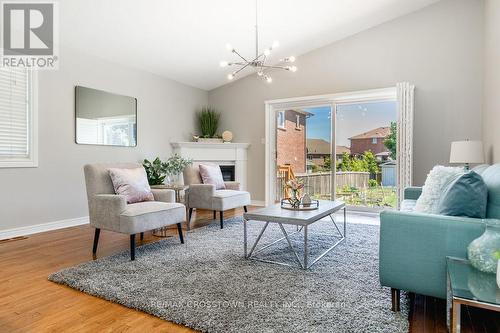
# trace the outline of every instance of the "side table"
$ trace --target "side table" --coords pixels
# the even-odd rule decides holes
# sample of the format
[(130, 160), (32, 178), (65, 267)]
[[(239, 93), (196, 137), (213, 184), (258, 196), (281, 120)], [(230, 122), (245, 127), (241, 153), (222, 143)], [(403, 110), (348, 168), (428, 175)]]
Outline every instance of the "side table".
[[(181, 192), (186, 190), (189, 187), (185, 185), (173, 184), (175, 185), (152, 185), (151, 188), (154, 189), (169, 189), (174, 190), (175, 194), (175, 201), (179, 203), (182, 203)], [(159, 237), (167, 237), (167, 233), (168, 227), (164, 227), (162, 228), (156, 229), (152, 231), (152, 235)]]
[(465, 305), (500, 312), (500, 290), (497, 285), (495, 274), (481, 272), (474, 268), (468, 260), (458, 258), (446, 257), (447, 277), (447, 324), (451, 333), (460, 332), (460, 319), (461, 305)]

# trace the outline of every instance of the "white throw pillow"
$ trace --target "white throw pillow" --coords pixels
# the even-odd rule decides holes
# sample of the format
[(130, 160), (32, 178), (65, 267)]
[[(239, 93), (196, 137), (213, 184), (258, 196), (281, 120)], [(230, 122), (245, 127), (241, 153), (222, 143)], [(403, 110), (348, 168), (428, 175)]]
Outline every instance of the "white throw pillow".
[(422, 189), (422, 193), (416, 203), (414, 210), (419, 212), (430, 213), (437, 213), (441, 196), (446, 186), (458, 176), (464, 173), (464, 169), (460, 167), (448, 167), (437, 165), (428, 174), (424, 185)]

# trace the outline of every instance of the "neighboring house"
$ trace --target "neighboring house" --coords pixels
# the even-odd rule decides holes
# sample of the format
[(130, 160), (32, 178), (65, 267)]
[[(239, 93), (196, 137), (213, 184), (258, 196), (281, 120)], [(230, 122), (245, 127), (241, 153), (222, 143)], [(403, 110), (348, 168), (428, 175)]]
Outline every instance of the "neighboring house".
[[(325, 140), (321, 139), (307, 139), (307, 159), (315, 165), (319, 166), (323, 166), (326, 158), (330, 157), (331, 151), (331, 143)], [(343, 146), (336, 146), (336, 160), (340, 161), (343, 153), (346, 153), (350, 155), (350, 151), (349, 147)]]
[(384, 140), (390, 133), (390, 127), (380, 127), (369, 131), (349, 138), (351, 142), (351, 154), (355, 156), (361, 155), (366, 151), (372, 151), (376, 155), (379, 160), (387, 160), (390, 155), (388, 150), (384, 144)]
[(306, 173), (306, 118), (313, 115), (311, 113), (301, 110), (277, 111), (277, 165), (290, 165), (295, 173)]

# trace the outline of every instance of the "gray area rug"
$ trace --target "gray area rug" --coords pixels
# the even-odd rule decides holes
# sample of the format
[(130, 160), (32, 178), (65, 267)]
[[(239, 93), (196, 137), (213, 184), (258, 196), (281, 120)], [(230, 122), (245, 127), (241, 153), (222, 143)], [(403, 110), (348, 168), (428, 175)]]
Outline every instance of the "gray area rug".
[[(226, 221), (224, 230), (220, 230), (217, 223), (190, 232), (184, 245), (180, 244), (178, 238), (169, 238), (137, 248), (136, 261), (131, 262), (127, 251), (60, 271), (49, 276), (50, 280), (79, 290), (201, 331), (218, 332), (408, 332), (408, 303), (403, 299), (401, 314), (390, 311), (390, 289), (380, 287), (378, 276), (378, 226), (355, 224), (347, 224), (347, 240), (333, 250), (308, 271), (295, 268), (243, 259), (243, 227), (241, 218), (234, 218)], [(333, 233), (331, 221), (320, 221), (309, 230), (310, 250), (312, 257), (328, 247), (333, 237), (317, 233)], [(258, 254), (262, 257), (295, 263), (285, 241)], [(278, 226), (270, 224), (260, 244), (282, 236)], [(254, 239), (263, 225), (259, 222), (250, 222), (249, 235)], [(299, 235), (294, 235), (294, 246), (302, 252)], [(289, 226), (286, 231), (293, 232), (296, 228)]]

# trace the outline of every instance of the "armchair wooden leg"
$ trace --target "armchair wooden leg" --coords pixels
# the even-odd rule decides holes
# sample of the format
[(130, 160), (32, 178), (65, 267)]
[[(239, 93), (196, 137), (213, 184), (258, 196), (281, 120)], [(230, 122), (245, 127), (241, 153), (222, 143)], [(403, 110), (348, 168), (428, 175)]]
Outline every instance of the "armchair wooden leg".
[(248, 212), (247, 206), (243, 206), (245, 214), (247, 212)]
[(215, 213), (217, 213), (214, 209), (213, 214), (213, 219), (215, 220), (217, 218), (217, 214)]
[(223, 229), (223, 222), (224, 220), (223, 211), (220, 211), (220, 228)]
[(400, 291), (399, 289), (391, 288), (391, 296), (392, 306), (391, 310), (395, 312), (399, 312), (400, 310)]
[(144, 232), (141, 232), (140, 235), (140, 240), (143, 241), (144, 239)]
[(184, 244), (183, 234), (182, 231), (182, 227), (181, 223), (177, 223), (178, 234), (180, 239), (181, 244)]
[(134, 259), (135, 261), (135, 234), (131, 234), (130, 237), (130, 252), (132, 262)]
[(100, 234), (100, 228), (96, 228), (95, 230), (93, 246), (93, 254), (96, 254), (97, 250), (98, 243)]

